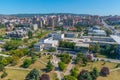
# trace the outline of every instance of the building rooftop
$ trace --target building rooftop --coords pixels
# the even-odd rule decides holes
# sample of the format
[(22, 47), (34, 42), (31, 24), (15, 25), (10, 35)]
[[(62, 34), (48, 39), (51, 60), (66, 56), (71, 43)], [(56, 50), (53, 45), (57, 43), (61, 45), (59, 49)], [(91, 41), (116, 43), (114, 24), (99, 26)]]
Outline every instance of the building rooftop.
[(84, 47), (88, 48), (89, 46), (89, 44), (85, 43), (76, 43), (76, 45), (74, 46)]
[(110, 35), (112, 39), (113, 38), (119, 45), (120, 43), (120, 36), (114, 35)]

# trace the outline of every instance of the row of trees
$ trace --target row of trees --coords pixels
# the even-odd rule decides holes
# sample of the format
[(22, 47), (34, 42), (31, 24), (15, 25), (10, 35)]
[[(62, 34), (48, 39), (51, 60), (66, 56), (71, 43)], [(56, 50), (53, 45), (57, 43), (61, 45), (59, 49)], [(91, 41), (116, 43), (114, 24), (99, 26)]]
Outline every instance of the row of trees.
[(20, 43), (17, 41), (7, 41), (5, 45), (4, 46), (5, 50), (8, 50), (6, 51), (11, 50), (15, 50), (19, 47), (17, 46), (20, 46)]
[(110, 58), (116, 58), (117, 56), (116, 52), (117, 46), (118, 45), (106, 45), (101, 47), (99, 44), (94, 44), (96, 45), (90, 45), (89, 50), (90, 51), (94, 53), (99, 53), (103, 55), (105, 55)]
[(60, 41), (59, 43), (59, 47), (65, 48), (69, 48), (74, 49), (75, 45), (75, 43), (74, 42), (64, 41)]
[(79, 69), (75, 68), (71, 70), (71, 75), (64, 76), (64, 79), (62, 80), (77, 80), (75, 79), (80, 80), (98, 80), (96, 79), (100, 76), (98, 75), (106, 77), (108, 74), (109, 76), (110, 71), (109, 73), (109, 68), (107, 67), (103, 67), (100, 72), (96, 69), (98, 68), (93, 68), (93, 70), (92, 71), (84, 70), (82, 70), (78, 75), (78, 70)]

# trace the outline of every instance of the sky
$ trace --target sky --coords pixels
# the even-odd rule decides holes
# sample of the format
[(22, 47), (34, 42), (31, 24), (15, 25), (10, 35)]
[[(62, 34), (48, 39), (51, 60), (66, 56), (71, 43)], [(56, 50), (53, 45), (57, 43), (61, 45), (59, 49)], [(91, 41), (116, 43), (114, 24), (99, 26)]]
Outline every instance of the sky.
[(120, 0), (0, 0), (0, 14), (23, 14), (40, 13), (69, 13), (84, 14), (101, 15), (120, 15)]

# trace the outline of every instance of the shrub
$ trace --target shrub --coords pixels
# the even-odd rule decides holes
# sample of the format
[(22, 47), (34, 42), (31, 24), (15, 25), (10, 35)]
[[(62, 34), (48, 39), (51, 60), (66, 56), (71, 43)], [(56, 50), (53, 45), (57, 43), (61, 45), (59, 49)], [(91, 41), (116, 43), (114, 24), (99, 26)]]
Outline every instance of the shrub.
[(1, 78), (3, 78), (7, 76), (8, 74), (4, 71), (2, 75), (1, 74)]
[(103, 67), (100, 72), (100, 75), (105, 77), (110, 74), (109, 68), (107, 67)]

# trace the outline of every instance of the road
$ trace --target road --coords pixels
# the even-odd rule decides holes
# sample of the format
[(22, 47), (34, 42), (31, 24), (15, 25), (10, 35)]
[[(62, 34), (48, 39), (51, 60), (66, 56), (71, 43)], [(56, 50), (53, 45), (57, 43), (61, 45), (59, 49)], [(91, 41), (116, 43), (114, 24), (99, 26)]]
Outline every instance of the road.
[(120, 63), (120, 60), (113, 59), (101, 58), (94, 58), (95, 60), (99, 59), (97, 60), (103, 60), (107, 62)]
[(109, 31), (110, 29), (113, 34), (117, 34), (117, 33), (113, 26), (108, 25), (103, 19), (102, 22), (105, 28), (109, 29)]

